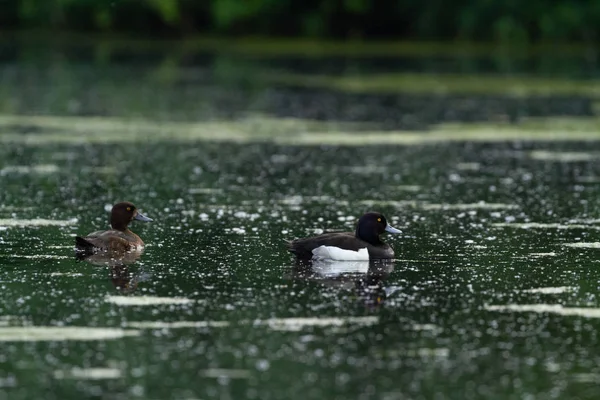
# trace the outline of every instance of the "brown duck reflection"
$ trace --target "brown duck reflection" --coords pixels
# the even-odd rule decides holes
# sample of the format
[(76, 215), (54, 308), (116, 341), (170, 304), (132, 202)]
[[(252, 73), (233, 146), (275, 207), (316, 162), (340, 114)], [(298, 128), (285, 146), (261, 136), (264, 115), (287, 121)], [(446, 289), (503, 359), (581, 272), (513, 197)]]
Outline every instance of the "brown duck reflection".
[(133, 274), (129, 268), (141, 257), (143, 250), (126, 251), (122, 250), (102, 251), (92, 254), (80, 252), (76, 251), (75, 256), (77, 261), (84, 261), (96, 266), (109, 267), (109, 278), (118, 291), (125, 294), (134, 292), (137, 288), (139, 283), (148, 279), (149, 275), (145, 274)]
[(384, 282), (394, 270), (394, 261), (391, 259), (381, 259), (383, 260), (355, 261), (319, 260), (303, 261), (297, 260), (290, 273), (287, 277), (291, 279), (298, 279), (318, 281), (329, 286), (334, 286), (354, 290), (359, 300), (368, 308), (377, 307), (381, 306), (384, 302), (386, 298), (386, 291), (384, 286)]

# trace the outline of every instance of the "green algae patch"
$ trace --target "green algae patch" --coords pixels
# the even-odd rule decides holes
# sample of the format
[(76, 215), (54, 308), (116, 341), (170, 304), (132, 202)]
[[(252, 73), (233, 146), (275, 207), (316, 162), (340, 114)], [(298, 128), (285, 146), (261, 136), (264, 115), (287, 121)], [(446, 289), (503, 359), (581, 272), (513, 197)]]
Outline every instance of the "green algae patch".
[[(546, 122), (531, 119), (515, 124), (504, 123), (476, 124), (437, 124), (427, 131), (392, 131), (364, 129), (359, 132), (352, 129), (363, 125), (262, 116), (255, 116), (232, 121), (183, 122), (157, 121), (111, 117), (80, 117), (46, 116), (0, 115), (0, 127), (34, 127), (42, 132), (26, 133), (9, 131), (0, 135), (0, 143), (20, 143), (32, 145), (63, 143), (73, 144), (178, 141), (249, 142), (269, 142), (288, 145), (329, 145), (352, 146), (377, 145), (423, 145), (453, 142), (490, 142), (494, 143), (512, 141), (600, 141), (600, 119), (595, 117), (562, 119), (550, 119)], [(552, 126), (552, 122), (562, 122)]]
[(583, 95), (596, 97), (600, 96), (600, 80), (578, 80), (546, 78), (542, 77), (525, 75), (499, 75), (412, 73), (365, 74), (357, 75), (313, 75), (281, 72), (269, 74), (263, 78), (270, 82), (295, 86), (337, 90), (350, 93), (371, 93), (380, 94), (411, 93), (454, 94), (509, 95), (517, 97), (522, 97), (538, 95)]

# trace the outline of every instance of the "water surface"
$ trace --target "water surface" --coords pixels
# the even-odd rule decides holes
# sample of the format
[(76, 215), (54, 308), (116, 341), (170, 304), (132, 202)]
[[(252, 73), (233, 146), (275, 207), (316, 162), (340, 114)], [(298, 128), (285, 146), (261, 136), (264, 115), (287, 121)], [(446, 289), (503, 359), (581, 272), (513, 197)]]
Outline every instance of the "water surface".
[[(210, 53), (170, 65), (142, 57), (130, 59), (83, 57), (79, 60), (59, 51), (46, 66), (25, 47), (1, 63), (0, 140), (0, 399), (30, 399), (339, 398), (382, 399), (595, 398), (599, 395), (598, 282), (600, 147), (594, 93), (547, 94), (541, 97), (521, 97), (517, 104), (509, 94), (347, 94), (342, 91), (255, 80), (272, 60)], [(284, 240), (330, 230), (352, 230), (359, 214), (372, 209), (383, 212), (405, 234), (388, 238), (398, 258), (385, 265), (325, 264), (299, 267), (285, 250)], [(76, 261), (72, 250), (75, 235), (106, 228), (109, 206), (121, 200), (131, 200), (155, 221), (132, 226), (147, 244), (145, 251), (122, 260)], [(346, 63), (368, 73), (366, 61), (323, 58), (304, 62), (323, 75)], [(595, 72), (589, 65), (585, 74), (567, 68), (550, 71), (563, 80)], [(388, 69), (427, 61), (388, 63)], [(283, 69), (294, 69), (292, 60), (279, 59)]]

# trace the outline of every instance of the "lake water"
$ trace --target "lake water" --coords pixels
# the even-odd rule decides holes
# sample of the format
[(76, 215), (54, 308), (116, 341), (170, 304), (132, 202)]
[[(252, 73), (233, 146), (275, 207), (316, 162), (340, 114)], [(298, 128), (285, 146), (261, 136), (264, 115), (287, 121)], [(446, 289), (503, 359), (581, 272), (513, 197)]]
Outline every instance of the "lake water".
[[(598, 398), (600, 375), (600, 263), (600, 127), (597, 59), (586, 54), (490, 57), (483, 55), (354, 57), (256, 54), (162, 48), (133, 51), (105, 45), (4, 42), (0, 84), (0, 399), (391, 399)], [(398, 257), (388, 264), (320, 263), (309, 268), (295, 264), (283, 241), (329, 230), (352, 230), (357, 218), (368, 209), (380, 211), (405, 234), (386, 237)], [(112, 203), (130, 200), (155, 222), (131, 226), (146, 241), (145, 253), (117, 261), (74, 259), (74, 236), (105, 228)], [(390, 73), (390, 90), (377, 91), (369, 81)], [(421, 71), (424, 81), (440, 80), (430, 88), (407, 83)], [(456, 78), (484, 83), (456, 85)]]

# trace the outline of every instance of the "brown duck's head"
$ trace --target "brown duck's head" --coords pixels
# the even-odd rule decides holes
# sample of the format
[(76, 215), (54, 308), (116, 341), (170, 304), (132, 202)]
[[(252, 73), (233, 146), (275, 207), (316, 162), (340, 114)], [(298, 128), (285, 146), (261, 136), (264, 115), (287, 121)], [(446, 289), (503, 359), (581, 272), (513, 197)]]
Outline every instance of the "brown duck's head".
[(111, 211), (111, 227), (114, 229), (124, 231), (126, 230), (128, 225), (134, 220), (145, 222), (149, 222), (153, 220), (149, 218), (140, 213), (135, 206), (135, 205), (129, 202), (121, 202), (114, 205)]

